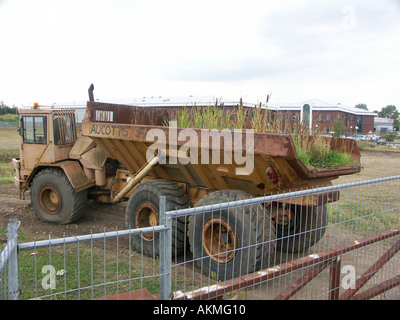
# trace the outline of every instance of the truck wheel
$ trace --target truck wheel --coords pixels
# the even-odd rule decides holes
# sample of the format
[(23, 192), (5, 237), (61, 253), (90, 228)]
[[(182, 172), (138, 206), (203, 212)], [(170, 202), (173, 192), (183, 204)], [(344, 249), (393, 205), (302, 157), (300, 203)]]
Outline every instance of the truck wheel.
[[(166, 196), (166, 211), (186, 208), (190, 205), (188, 196), (177, 184), (169, 181), (159, 180), (155, 180), (142, 183), (134, 189), (130, 195), (126, 211), (126, 223), (127, 227), (132, 229), (137, 228), (150, 227), (154, 225), (159, 225), (159, 200), (160, 196)], [(152, 257), (154, 253), (157, 257), (159, 254), (159, 242), (158, 233), (152, 234), (132, 235), (131, 240), (132, 246), (134, 250)], [(186, 227), (185, 218), (178, 218), (172, 220), (172, 251), (173, 255), (177, 255), (183, 252), (186, 240)]]
[(87, 198), (87, 194), (86, 190), (76, 193), (62, 170), (57, 168), (46, 168), (39, 172), (35, 177), (31, 186), (31, 204), (37, 216), (43, 221), (58, 224), (68, 224), (80, 218), (82, 212), (81, 209), (85, 205)]
[[(270, 220), (269, 212), (265, 211), (261, 205), (251, 205), (251, 206), (232, 208), (212, 212), (200, 213), (190, 217), (188, 235), (192, 253), (198, 267), (202, 269), (203, 273), (209, 276), (216, 276), (217, 280), (223, 281), (260, 270), (260, 268), (267, 268), (272, 263), (275, 251), (275, 229)], [(196, 206), (200, 206), (247, 199), (251, 196), (245, 192), (236, 190), (222, 190), (211, 193), (200, 200)]]
[(315, 244), (322, 238), (325, 233), (328, 217), (326, 204), (319, 206), (290, 206), (291, 214), (291, 218), (287, 224), (276, 224), (277, 241), (277, 247), (284, 252), (295, 252), (302, 253)]

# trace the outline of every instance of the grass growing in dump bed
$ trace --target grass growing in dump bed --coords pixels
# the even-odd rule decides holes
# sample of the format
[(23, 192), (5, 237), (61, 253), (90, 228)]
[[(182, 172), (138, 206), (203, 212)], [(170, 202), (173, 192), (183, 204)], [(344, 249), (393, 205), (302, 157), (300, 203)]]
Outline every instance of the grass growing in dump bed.
[(308, 167), (321, 168), (328, 168), (342, 166), (352, 165), (356, 165), (356, 163), (349, 154), (347, 154), (332, 150), (329, 150), (323, 155), (318, 152), (308, 152), (301, 149), (296, 148), (297, 154), (302, 163)]
[[(176, 117), (177, 127), (186, 128), (190, 127), (194, 128), (213, 129), (237, 129), (241, 130), (248, 129), (252, 129), (256, 132), (265, 133), (282, 133), (282, 123), (285, 117), (279, 111), (274, 113), (265, 108), (257, 107), (250, 109), (245, 109), (241, 103), (231, 111), (227, 111), (223, 106), (212, 105), (205, 107), (195, 106), (189, 109), (185, 107), (176, 112)], [(295, 144), (297, 155), (304, 165), (311, 168), (326, 168), (351, 165), (357, 165), (353, 158), (348, 154), (337, 151), (331, 150), (329, 142), (322, 137), (316, 137), (313, 141), (313, 143), (309, 143), (309, 131), (299, 124), (292, 134), (292, 137)], [(164, 125), (169, 126), (170, 122), (165, 118)]]
[(342, 166), (352, 165), (356, 165), (356, 161), (352, 158), (350, 154), (344, 153), (330, 149), (330, 144), (328, 140), (320, 136), (316, 136), (313, 143), (309, 143), (308, 134), (306, 133), (293, 133), (292, 137), (295, 144), (297, 155), (301, 162), (308, 167), (315, 168), (328, 168)]

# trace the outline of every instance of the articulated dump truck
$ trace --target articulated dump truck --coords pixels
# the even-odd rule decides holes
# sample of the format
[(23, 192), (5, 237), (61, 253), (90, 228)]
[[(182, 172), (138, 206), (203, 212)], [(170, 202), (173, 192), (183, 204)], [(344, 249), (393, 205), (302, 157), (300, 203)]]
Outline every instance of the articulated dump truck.
[[(332, 148), (350, 154), (357, 164), (351, 166), (320, 169), (309, 169), (298, 159), (291, 135), (260, 133), (246, 131), (212, 130), (169, 127), (164, 125), (168, 114), (165, 109), (157, 107), (144, 107), (94, 102), (92, 86), (81, 131), (78, 136), (74, 111), (35, 106), (31, 109), (20, 109), (20, 157), (12, 160), (15, 173), (14, 181), (22, 195), (30, 189), (31, 203), (37, 216), (46, 223), (67, 224), (79, 219), (90, 199), (106, 203), (126, 202), (126, 226), (130, 228), (150, 227), (159, 224), (159, 196), (166, 196), (166, 211), (232, 201), (314, 187), (331, 185), (331, 181), (342, 175), (352, 174), (360, 171), (360, 153), (355, 141), (348, 139), (329, 139)], [(172, 251), (174, 255), (182, 253), (185, 248), (190, 248), (194, 259), (201, 262), (204, 273), (216, 272), (226, 278), (236, 277), (242, 273), (267, 267), (276, 248), (295, 252), (304, 251), (322, 238), (327, 220), (326, 203), (337, 201), (339, 194), (335, 192), (282, 200), (273, 203), (201, 213), (188, 217), (173, 219)], [(159, 254), (160, 247), (158, 234), (151, 233), (132, 237), (132, 248), (151, 256)]]

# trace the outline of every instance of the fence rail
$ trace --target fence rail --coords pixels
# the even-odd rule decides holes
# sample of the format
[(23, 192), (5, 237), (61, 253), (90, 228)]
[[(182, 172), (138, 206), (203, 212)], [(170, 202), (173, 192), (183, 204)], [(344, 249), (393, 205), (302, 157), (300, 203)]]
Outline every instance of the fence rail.
[(400, 237), (400, 176), (391, 177), (291, 192), (250, 199), (243, 198), (240, 193), (221, 191), (202, 206), (166, 212), (166, 197), (160, 197), (159, 225), (146, 228), (122, 230), (78, 236), (19, 243), (17, 233), (19, 221), (9, 221), (8, 240), (0, 255), (1, 299), (172, 299), (176, 300), (209, 299), (341, 299), (400, 298), (398, 287), (400, 283), (399, 259)]
[(0, 127), (11, 128), (18, 128), (19, 124), (19, 122), (8, 122), (0, 121)]

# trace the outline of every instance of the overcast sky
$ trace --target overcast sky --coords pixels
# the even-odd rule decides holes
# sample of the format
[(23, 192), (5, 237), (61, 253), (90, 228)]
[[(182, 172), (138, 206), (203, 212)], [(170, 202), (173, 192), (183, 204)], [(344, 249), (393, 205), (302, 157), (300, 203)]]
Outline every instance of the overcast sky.
[(26, 105), (35, 101), (45, 104), (87, 100), (87, 89), (92, 82), (95, 86), (95, 97), (100, 99), (125, 98), (149, 96), (175, 96), (206, 95), (253, 102), (264, 101), (268, 93), (272, 92), (272, 103), (296, 102), (312, 98), (353, 106), (358, 103), (366, 103), (370, 111), (378, 110), (389, 104), (395, 104), (400, 110), (400, 0), (291, 0), (203, 1), (136, 0), (90, 1), (84, 0), (52, 1), (38, 0), (0, 0), (0, 100), (9, 105)]

